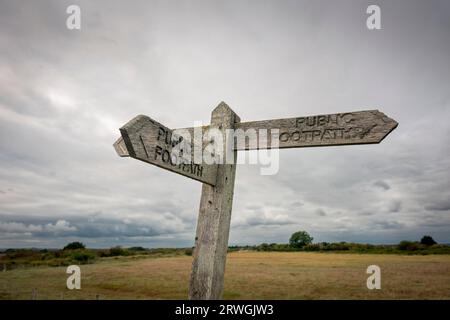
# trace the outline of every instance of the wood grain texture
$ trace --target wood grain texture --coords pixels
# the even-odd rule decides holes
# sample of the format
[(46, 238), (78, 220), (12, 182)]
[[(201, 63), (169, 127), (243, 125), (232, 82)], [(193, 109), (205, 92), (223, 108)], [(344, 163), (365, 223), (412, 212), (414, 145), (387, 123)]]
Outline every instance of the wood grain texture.
[(177, 144), (178, 139), (172, 134), (172, 130), (166, 127), (154, 120), (144, 115), (139, 115), (131, 120), (120, 129), (125, 147), (124, 149), (119, 140), (114, 146), (118, 154), (123, 156), (125, 148), (131, 157), (157, 166), (168, 170), (202, 182), (211, 185), (216, 185), (217, 165), (215, 164), (210, 165), (204, 163), (198, 164), (192, 163), (194, 148), (189, 141), (191, 151), (190, 160), (181, 162), (181, 157), (177, 157), (177, 152), (172, 153), (173, 149)]
[(119, 137), (113, 145), (114, 148), (118, 156), (119, 155), (121, 157), (129, 157), (128, 151), (126, 147), (125, 143), (122, 137)]
[[(292, 148), (322, 146), (361, 144), (371, 144), (380, 142), (393, 130), (397, 127), (398, 123), (381, 112), (377, 110), (350, 112), (334, 114), (310, 116), (282, 119), (246, 122), (237, 127), (245, 132), (247, 129), (256, 130), (258, 137), (258, 142), (263, 144), (261, 148), (257, 147), (259, 149), (264, 149), (271, 146), (270, 134), (267, 134), (268, 139), (261, 139), (259, 129), (268, 130), (279, 129), (279, 134), (275, 136), (279, 143), (278, 148)], [(248, 150), (255, 149), (249, 141), (246, 141), (246, 145), (238, 146), (237, 150)]]
[[(209, 185), (203, 184), (196, 234), (194, 257), (189, 289), (189, 299), (221, 299), (223, 292), (223, 286), (230, 225), (236, 168), (235, 164), (222, 164), (218, 166), (216, 185), (213, 187)], [(211, 126), (222, 131), (234, 127), (236, 123), (240, 121), (239, 117), (223, 102), (212, 112)], [(236, 151), (231, 150), (236, 158)], [(224, 146), (226, 153), (226, 142)]]
[[(235, 150), (242, 150), (263, 149), (272, 148), (271, 130), (278, 129), (280, 132), (272, 137), (278, 139), (278, 148), (291, 148), (325, 146), (347, 145), (360, 144), (372, 144), (379, 143), (393, 130), (398, 126), (397, 122), (378, 110), (367, 110), (334, 114), (320, 115), (281, 119), (267, 120), (238, 123), (235, 127), (236, 130), (240, 129), (244, 132), (250, 132), (247, 130), (255, 130), (254, 139), (250, 135), (246, 138), (244, 143), (235, 145)], [(123, 150), (122, 143), (119, 138), (115, 146), (116, 150), (120, 156), (127, 156), (122, 152), (121, 154), (118, 150)], [(193, 136), (194, 128), (183, 128)], [(267, 130), (267, 139), (261, 135), (261, 130)], [(206, 132), (209, 128), (209, 126), (204, 126), (201, 131)]]

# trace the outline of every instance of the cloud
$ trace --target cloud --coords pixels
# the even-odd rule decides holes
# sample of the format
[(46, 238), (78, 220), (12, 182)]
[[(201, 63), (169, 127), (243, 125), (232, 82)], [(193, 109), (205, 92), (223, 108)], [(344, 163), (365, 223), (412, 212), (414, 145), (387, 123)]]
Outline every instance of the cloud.
[(235, 223), (233, 223), (233, 227), (243, 227), (266, 226), (278, 226), (287, 225), (295, 223), (295, 220), (291, 218), (286, 214), (282, 214), (258, 212), (253, 212), (245, 217), (245, 218)]
[(439, 200), (438, 199), (435, 203), (427, 205), (425, 207), (426, 210), (435, 211), (446, 211), (450, 210), (450, 197), (449, 199)]
[(77, 231), (77, 228), (69, 225), (71, 224), (64, 220), (59, 220), (54, 224), (48, 223), (50, 224), (45, 225), (44, 230), (47, 232), (57, 234), (61, 234), (65, 232), (68, 232)]
[(373, 185), (380, 188), (384, 190), (388, 190), (390, 189), (390, 185), (387, 182), (378, 180), (373, 183)]
[(26, 234), (30, 234), (38, 236), (46, 235), (47, 236), (63, 235), (69, 232), (77, 231), (76, 227), (69, 225), (71, 224), (64, 220), (57, 220), (54, 224), (50, 223), (44, 225), (40, 225), (26, 224), (19, 222), (0, 222), (0, 231), (5, 234), (11, 233), (16, 234), (22, 233)]
[(396, 221), (376, 221), (372, 223), (373, 228), (375, 229), (384, 230), (401, 229), (405, 226), (403, 224)]
[(0, 239), (7, 239), (11, 237), (17, 238), (20, 234), (25, 237), (44, 238), (53, 238), (56, 236), (62, 239), (71, 237), (72, 238), (86, 239), (107, 238), (113, 239), (119, 237), (127, 238), (144, 237), (155, 237), (167, 234), (177, 233), (183, 231), (183, 226), (178, 222), (173, 223), (167, 222), (153, 223), (142, 221), (145, 219), (135, 219), (131, 218), (123, 219), (113, 219), (94, 214), (88, 220), (82, 216), (77, 216), (68, 217), (69, 221), (63, 220), (59, 220), (53, 223), (45, 223), (45, 219), (22, 218), (22, 220), (31, 221), (34, 223), (12, 222), (0, 222), (0, 231), (2, 234)]
[(38, 232), (42, 232), (43, 228), (42, 226), (38, 225), (28, 225), (28, 226), (22, 223), (12, 222), (7, 223), (1, 222), (0, 223), (0, 231), (3, 233), (27, 233)]
[(317, 215), (323, 217), (327, 215), (325, 211), (322, 209), (317, 209), (315, 212)]
[(388, 211), (393, 213), (400, 212), (400, 211), (402, 207), (402, 201), (400, 200), (394, 200), (390, 202), (387, 209)]
[(374, 215), (374, 213), (370, 211), (363, 211), (359, 212), (359, 215), (365, 216), (369, 216)]

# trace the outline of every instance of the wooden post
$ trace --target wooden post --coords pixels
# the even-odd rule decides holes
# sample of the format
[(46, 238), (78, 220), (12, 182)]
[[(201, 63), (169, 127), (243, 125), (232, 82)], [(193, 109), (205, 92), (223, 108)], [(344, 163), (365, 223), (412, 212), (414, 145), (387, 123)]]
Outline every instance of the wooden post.
[[(194, 257), (189, 289), (189, 299), (199, 300), (210, 299), (221, 299), (223, 294), (223, 285), (229, 234), (236, 167), (235, 164), (225, 164), (227, 146), (226, 135), (224, 134), (226, 129), (233, 129), (236, 123), (240, 122), (239, 117), (223, 102), (212, 111), (211, 127), (216, 128), (222, 132), (224, 139), (224, 143), (223, 164), (218, 165), (216, 185), (214, 186), (203, 184), (196, 232)], [(234, 153), (234, 161), (236, 161), (237, 151), (230, 151)]]

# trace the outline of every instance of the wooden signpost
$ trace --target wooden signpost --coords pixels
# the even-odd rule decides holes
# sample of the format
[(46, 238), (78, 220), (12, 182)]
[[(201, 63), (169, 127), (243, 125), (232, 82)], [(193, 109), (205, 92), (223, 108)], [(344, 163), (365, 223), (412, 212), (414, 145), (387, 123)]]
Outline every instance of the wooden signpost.
[[(195, 241), (194, 257), (189, 289), (189, 299), (222, 299), (223, 283), (231, 215), (236, 167), (235, 163), (206, 164), (192, 161), (195, 147), (203, 149), (210, 141), (187, 141), (175, 133), (179, 130), (172, 130), (146, 116), (139, 115), (120, 128), (121, 137), (113, 144), (117, 154), (122, 157), (129, 156), (197, 180), (203, 183)], [(213, 129), (224, 135), (224, 140), (222, 154), (232, 152), (234, 160), (238, 150), (246, 150), (266, 148), (289, 148), (379, 143), (393, 130), (397, 127), (398, 123), (377, 110), (362, 111), (261, 121), (241, 122), (239, 118), (223, 101), (212, 111), (211, 125), (200, 128), (182, 128), (193, 138), (195, 129), (204, 132)], [(251, 132), (241, 144), (228, 141), (226, 131), (229, 130)], [(276, 135), (264, 134), (268, 130), (276, 130)], [(182, 159), (183, 153), (190, 156)], [(177, 152), (172, 151), (178, 146)], [(277, 139), (275, 144), (271, 139)], [(180, 148), (181, 142), (185, 145)]]

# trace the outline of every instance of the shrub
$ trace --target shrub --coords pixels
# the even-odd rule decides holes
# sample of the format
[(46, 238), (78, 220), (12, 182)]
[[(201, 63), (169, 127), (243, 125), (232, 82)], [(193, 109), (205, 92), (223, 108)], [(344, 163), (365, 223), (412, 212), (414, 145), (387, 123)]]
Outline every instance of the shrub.
[(109, 249), (109, 256), (123, 256), (128, 255), (128, 254), (127, 250), (122, 248), (123, 247), (117, 246)]
[(72, 242), (66, 245), (63, 249), (64, 250), (72, 250), (81, 249), (85, 249), (85, 245), (83, 243), (76, 241), (77, 242)]
[(138, 246), (139, 247), (131, 247), (127, 250), (131, 251), (135, 251), (142, 252), (146, 251), (146, 249), (142, 247)]
[(309, 245), (305, 245), (303, 248), (304, 251), (320, 251), (321, 249), (320, 244), (307, 244)]
[(424, 235), (420, 241), (420, 243), (427, 246), (431, 246), (435, 244), (437, 244), (437, 243), (431, 236), (427, 235), (425, 235), (425, 237)]
[(401, 250), (407, 250), (408, 246), (413, 242), (404, 240), (402, 242), (401, 240), (399, 244), (398, 245), (398, 249)]
[(403, 240), (405, 241), (401, 241), (398, 246), (398, 249), (404, 251), (414, 251), (420, 249), (419, 243), (415, 242), (407, 241)]
[(184, 255), (191, 256), (193, 255), (193, 249), (191, 248), (186, 248), (188, 249), (185, 249), (184, 253), (186, 254)]
[(78, 250), (73, 252), (72, 252), (70, 256), (70, 260), (79, 263), (83, 264), (88, 263), (94, 260), (95, 260), (96, 256), (92, 253), (88, 251), (82, 250)]
[(324, 251), (346, 251), (351, 250), (353, 245), (350, 243), (342, 242), (338, 242), (340, 243), (321, 243), (320, 245), (320, 249)]
[(269, 244), (265, 243), (260, 244), (257, 248), (257, 251), (269, 251), (270, 247), (269, 248)]
[(7, 250), (6, 256), (10, 259), (17, 259), (30, 260), (34, 260), (39, 259), (40, 255), (39, 252), (33, 250), (27, 249), (16, 249), (12, 250)]

